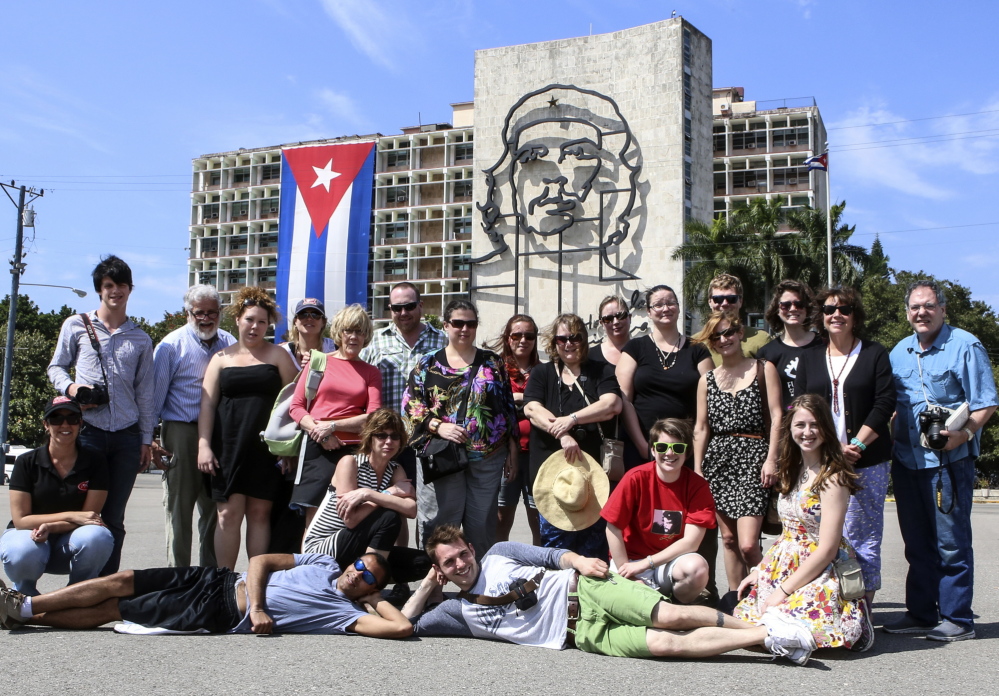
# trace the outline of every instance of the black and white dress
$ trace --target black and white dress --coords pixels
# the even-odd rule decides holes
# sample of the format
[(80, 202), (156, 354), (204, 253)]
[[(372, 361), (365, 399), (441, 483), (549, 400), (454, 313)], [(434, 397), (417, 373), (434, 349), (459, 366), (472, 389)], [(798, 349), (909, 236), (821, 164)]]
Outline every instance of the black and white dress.
[(766, 512), (769, 499), (769, 490), (763, 487), (760, 481), (762, 468), (768, 453), (768, 434), (764, 432), (764, 422), (758, 381), (754, 380), (747, 386), (733, 394), (723, 391), (718, 387), (713, 370), (707, 374), (707, 393), (708, 419), (711, 435), (702, 466), (718, 511), (727, 517), (734, 519), (746, 516), (760, 516)]

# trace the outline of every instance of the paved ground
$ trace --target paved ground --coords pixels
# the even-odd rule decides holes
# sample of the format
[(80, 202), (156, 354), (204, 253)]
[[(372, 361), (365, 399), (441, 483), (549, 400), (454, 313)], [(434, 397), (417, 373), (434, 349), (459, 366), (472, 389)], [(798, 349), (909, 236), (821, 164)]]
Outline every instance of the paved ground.
[[(573, 649), (561, 652), (467, 639), (433, 639), (392, 642), (355, 637), (255, 636), (135, 637), (116, 635), (109, 628), (85, 633), (39, 629), (0, 633), (0, 675), (4, 675), (2, 693), (21, 696), (63, 693), (137, 694), (320, 693), (448, 693), (469, 691), (482, 694), (589, 693), (768, 694), (981, 693), (992, 689), (999, 630), (999, 505), (977, 505), (974, 514), (977, 557), (978, 640), (943, 646), (917, 637), (886, 636), (879, 629), (875, 648), (862, 656), (838, 650), (818, 651), (806, 668), (771, 662), (768, 656), (746, 651), (698, 662), (629, 660), (591, 655)], [(162, 566), (165, 558), (159, 476), (141, 475), (130, 504), (123, 567)], [(905, 567), (893, 504), (887, 508), (884, 585), (874, 608), (877, 626), (900, 615)], [(10, 519), (6, 489), (0, 489), (0, 519)], [(516, 540), (528, 539), (526, 525), (520, 518), (514, 532)], [(43, 590), (58, 588), (60, 578), (44, 578)]]

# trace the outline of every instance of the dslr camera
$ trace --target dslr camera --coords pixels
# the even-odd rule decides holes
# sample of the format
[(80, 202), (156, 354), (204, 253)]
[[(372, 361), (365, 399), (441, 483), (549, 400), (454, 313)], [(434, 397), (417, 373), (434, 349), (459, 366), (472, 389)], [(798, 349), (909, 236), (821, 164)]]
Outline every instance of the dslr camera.
[(920, 431), (925, 437), (930, 449), (941, 450), (946, 446), (948, 438), (940, 434), (942, 430), (946, 429), (946, 424), (951, 415), (948, 410), (938, 406), (929, 408), (918, 415)]
[(99, 406), (109, 403), (109, 395), (106, 386), (102, 384), (96, 384), (92, 387), (82, 386), (78, 387), (75, 398), (77, 402), (82, 405), (88, 405)]
[(525, 591), (527, 582), (523, 579), (519, 578), (512, 581), (509, 589), (516, 594), (517, 598), (514, 602), (515, 606), (521, 611), (525, 611), (531, 608), (537, 604), (538, 598), (536, 590), (529, 592)]

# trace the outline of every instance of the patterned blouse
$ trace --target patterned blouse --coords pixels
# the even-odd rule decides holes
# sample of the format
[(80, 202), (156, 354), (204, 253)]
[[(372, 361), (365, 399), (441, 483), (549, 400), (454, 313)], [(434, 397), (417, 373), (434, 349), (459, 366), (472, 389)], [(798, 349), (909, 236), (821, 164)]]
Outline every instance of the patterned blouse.
[[(455, 423), (472, 366), (453, 368), (447, 364), (445, 350), (423, 356), (412, 372), (401, 402), (412, 435), (411, 446), (419, 452), (431, 435), (426, 427), (433, 416), (445, 422)], [(482, 456), (488, 455), (505, 443), (508, 433), (517, 433), (517, 421), (512, 392), (503, 360), (492, 351), (479, 351), (485, 353), (485, 358), (473, 380), (463, 425), (470, 435), (465, 444), (469, 452)]]

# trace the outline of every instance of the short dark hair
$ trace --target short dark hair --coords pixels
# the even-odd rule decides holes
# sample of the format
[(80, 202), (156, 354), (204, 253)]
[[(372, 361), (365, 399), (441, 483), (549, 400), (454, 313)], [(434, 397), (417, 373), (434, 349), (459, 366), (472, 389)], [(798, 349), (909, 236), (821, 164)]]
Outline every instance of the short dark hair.
[(909, 304), (909, 299), (913, 291), (918, 288), (927, 288), (932, 290), (935, 295), (937, 304), (944, 307), (947, 303), (945, 292), (942, 287), (936, 281), (928, 279), (920, 279), (910, 284), (907, 288), (905, 296), (905, 304), (907, 309)]
[(474, 314), (476, 319), (478, 319), (478, 312), (475, 306), (472, 302), (466, 300), (456, 299), (449, 302), (444, 309), (442, 320), (446, 323), (449, 322), (452, 315), (455, 311), (470, 311)]
[[(509, 318), (499, 338), (491, 343), (482, 343), (484, 347), (498, 353), (508, 365), (512, 362), (517, 364), (509, 344), (509, 340), (514, 324), (522, 322), (531, 324), (534, 333), (539, 335), (539, 329), (537, 324), (531, 316), (526, 314), (516, 314)], [(537, 337), (529, 359), (532, 367), (540, 362), (537, 345), (539, 336)]]
[[(859, 336), (865, 327), (866, 313), (863, 306), (861, 293), (852, 287), (848, 286), (838, 286), (831, 288), (824, 288), (816, 294), (815, 303), (819, 313), (824, 302), (831, 297), (836, 297), (841, 303), (853, 306), (853, 334)], [(819, 320), (817, 328), (820, 335), (824, 337), (827, 335), (823, 321)]]
[(811, 289), (805, 284), (796, 280), (785, 279), (778, 284), (765, 313), (765, 319), (773, 331), (779, 329), (782, 325), (779, 313), (779, 306), (780, 298), (786, 291), (796, 294), (805, 305), (805, 309), (807, 313), (803, 323), (806, 327), (811, 325), (815, 319), (814, 295)]
[(437, 561), (435, 551), (438, 546), (444, 544), (453, 544), (460, 541), (468, 545), (468, 541), (461, 528), (457, 525), (446, 523), (437, 526), (425, 543), (425, 550), (427, 554), (436, 565)]
[(359, 441), (358, 452), (369, 456), (372, 451), (372, 440), (375, 433), (382, 432), (397, 433), (400, 438), (400, 454), (409, 442), (404, 422), (401, 416), (391, 409), (383, 407), (370, 414), (367, 419), (359, 435)]
[(420, 291), (415, 284), (408, 281), (403, 281), (393, 285), (390, 289), (390, 296), (391, 292), (397, 289), (408, 289), (412, 290), (415, 294), (417, 303), (421, 300), (421, 295)]
[(359, 559), (364, 558), (369, 558), (373, 559), (375, 564), (383, 571), (383, 579), (375, 586), (379, 590), (383, 589), (392, 580), (392, 574), (390, 566), (386, 558), (378, 552), (368, 552), (360, 556)]
[(110, 278), (116, 285), (123, 284), (127, 284), (130, 289), (133, 288), (132, 273), (128, 264), (118, 257), (114, 255), (109, 255), (102, 258), (101, 262), (95, 267), (92, 273), (93, 284), (96, 293), (100, 294), (102, 281), (106, 277)]
[(658, 284), (646, 290), (644, 300), (645, 298), (645, 303), (646, 309), (649, 309), (651, 305), (651, 299), (654, 294), (663, 291), (667, 291), (673, 294), (676, 299), (677, 295), (673, 288), (664, 284)]
[(649, 434), (649, 443), (657, 441), (659, 437), (664, 435), (675, 438), (679, 442), (692, 446), (693, 439), (692, 428), (690, 421), (685, 419), (671, 418), (657, 420), (650, 429)]

